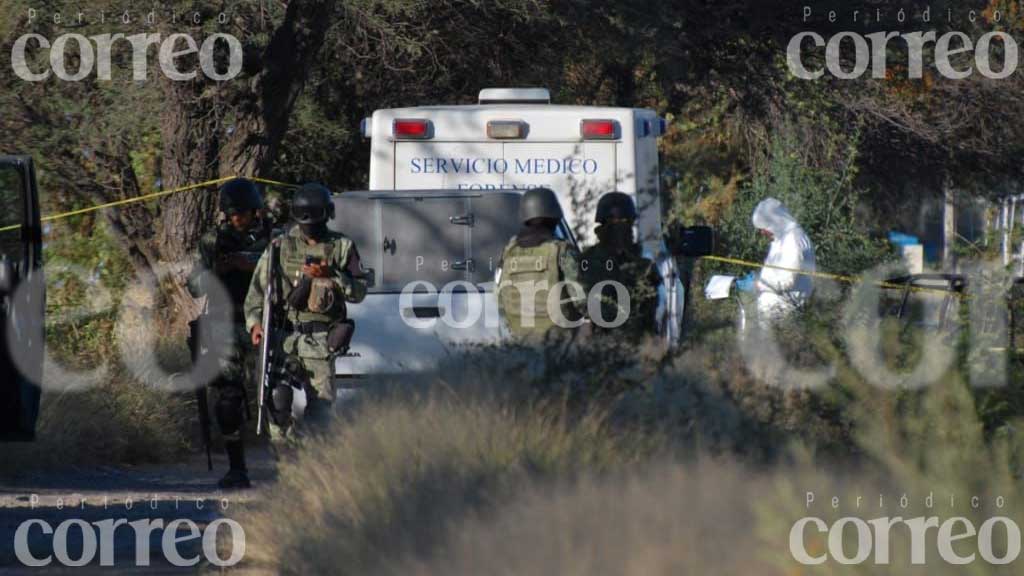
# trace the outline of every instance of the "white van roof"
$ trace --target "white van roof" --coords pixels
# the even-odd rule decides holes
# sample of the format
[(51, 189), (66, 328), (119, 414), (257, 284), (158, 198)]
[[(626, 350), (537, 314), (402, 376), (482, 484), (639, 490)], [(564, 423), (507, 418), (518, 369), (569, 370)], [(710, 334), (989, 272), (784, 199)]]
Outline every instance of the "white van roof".
[(441, 123), (448, 124), (441, 140), (463, 138), (491, 140), (483, 132), (488, 120), (512, 120), (511, 114), (521, 114), (520, 119), (535, 123), (531, 127), (531, 136), (520, 141), (535, 141), (549, 139), (561, 141), (579, 139), (577, 134), (566, 133), (566, 128), (572, 126), (571, 131), (578, 131), (578, 124), (572, 124), (583, 119), (614, 119), (624, 126), (632, 125), (634, 121), (646, 121), (646, 126), (626, 130), (617, 140), (643, 130), (642, 136), (661, 137), (665, 131), (665, 123), (650, 109), (622, 107), (517, 103), (513, 104), (451, 104), (381, 109), (375, 110), (372, 116), (363, 120), (360, 127), (363, 137), (367, 139), (380, 138), (391, 140), (392, 122), (396, 119), (426, 119), (437, 125)]
[(480, 111), (514, 109), (523, 109), (541, 111), (576, 112), (595, 111), (641, 111), (653, 113), (646, 109), (609, 106), (596, 106), (528, 103), (506, 103), (500, 104), (486, 103), (484, 104), (457, 104), (427, 105), (411, 107), (378, 109), (377, 112), (383, 111), (394, 112), (410, 112), (426, 110), (433, 111)]
[(544, 88), (488, 88), (480, 91), (478, 97), (478, 101), (480, 105), (493, 104), (550, 104), (550, 93), (548, 89)]

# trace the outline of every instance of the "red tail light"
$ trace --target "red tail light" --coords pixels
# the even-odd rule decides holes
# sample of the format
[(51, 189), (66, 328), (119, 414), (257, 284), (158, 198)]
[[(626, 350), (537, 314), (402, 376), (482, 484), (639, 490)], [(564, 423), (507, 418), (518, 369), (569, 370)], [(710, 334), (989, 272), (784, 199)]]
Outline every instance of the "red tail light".
[(430, 124), (429, 120), (421, 119), (397, 119), (393, 121), (393, 134), (395, 138), (412, 139), (427, 139), (431, 137)]
[(614, 139), (618, 137), (617, 123), (613, 120), (581, 120), (581, 136), (585, 139)]

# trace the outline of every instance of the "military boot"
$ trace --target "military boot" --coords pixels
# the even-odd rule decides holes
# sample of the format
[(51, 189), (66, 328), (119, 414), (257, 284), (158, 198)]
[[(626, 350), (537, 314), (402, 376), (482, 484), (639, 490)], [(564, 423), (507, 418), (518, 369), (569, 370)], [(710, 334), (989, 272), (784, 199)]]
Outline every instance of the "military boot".
[(244, 456), (244, 444), (240, 441), (227, 441), (225, 447), (229, 461), (229, 470), (222, 479), (218, 482), (218, 486), (222, 489), (242, 489), (251, 487), (251, 483), (248, 477)]

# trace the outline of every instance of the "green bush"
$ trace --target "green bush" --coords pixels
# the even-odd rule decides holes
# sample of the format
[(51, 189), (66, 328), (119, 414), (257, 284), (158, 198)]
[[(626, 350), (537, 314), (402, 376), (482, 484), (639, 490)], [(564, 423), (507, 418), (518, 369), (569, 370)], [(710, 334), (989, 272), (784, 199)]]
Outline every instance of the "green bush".
[(767, 244), (757, 233), (751, 222), (752, 213), (758, 202), (768, 197), (776, 197), (786, 206), (808, 234), (814, 245), (818, 270), (841, 274), (854, 274), (885, 261), (890, 253), (887, 242), (871, 234), (869, 226), (858, 217), (864, 193), (855, 187), (857, 152), (856, 136), (836, 143), (837, 166), (820, 167), (808, 165), (797, 138), (782, 132), (774, 137), (764, 166), (754, 171), (751, 182), (737, 189), (735, 200), (718, 226), (720, 253), (761, 263), (767, 251)]

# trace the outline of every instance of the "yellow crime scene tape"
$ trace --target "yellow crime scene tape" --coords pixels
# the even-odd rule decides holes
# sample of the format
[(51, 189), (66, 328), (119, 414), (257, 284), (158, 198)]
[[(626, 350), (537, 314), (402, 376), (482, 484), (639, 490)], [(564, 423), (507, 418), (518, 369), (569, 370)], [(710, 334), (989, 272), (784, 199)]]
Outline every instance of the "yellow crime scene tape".
[[(127, 198), (61, 213), (44, 216), (40, 220), (45, 223), (104, 209), (148, 201), (174, 194), (222, 184), (239, 176), (224, 177), (186, 186), (151, 193), (135, 197)], [(758, 269), (769, 268), (852, 284), (860, 283), (861, 278), (854, 276), (808, 271), (758, 263), (735, 258), (711, 255), (702, 257), (702, 259)], [(923, 287), (909, 287), (912, 292), (930, 292), (945, 295), (951, 294), (963, 298), (963, 294), (939, 289)], [(298, 185), (261, 178), (245, 177), (255, 182), (277, 186), (293, 188)], [(881, 282), (880, 287), (900, 290), (907, 289), (905, 285), (885, 282)], [(0, 227), (0, 233), (19, 229), (21, 224)]]
[[(228, 176), (220, 178), (177, 188), (155, 192), (139, 196), (123, 199), (61, 213), (44, 216), (40, 220), (44, 222), (54, 221), (99, 210), (153, 200), (161, 197), (211, 186), (215, 186), (233, 179), (238, 176)], [(296, 187), (297, 185), (261, 178), (245, 177), (255, 182), (285, 187)], [(0, 232), (15, 230), (21, 228), (20, 224), (0, 227)]]
[[(760, 269), (767, 268), (780, 270), (812, 277), (826, 279), (849, 284), (856, 284), (863, 281), (861, 277), (821, 272), (815, 272), (748, 261), (729, 257), (708, 255), (701, 258), (701, 259)], [(967, 298), (965, 294), (939, 288), (922, 287), (888, 282), (878, 282), (877, 286), (889, 289), (908, 290), (915, 292), (931, 293), (945, 296), (950, 295), (962, 299)]]

